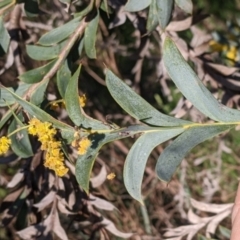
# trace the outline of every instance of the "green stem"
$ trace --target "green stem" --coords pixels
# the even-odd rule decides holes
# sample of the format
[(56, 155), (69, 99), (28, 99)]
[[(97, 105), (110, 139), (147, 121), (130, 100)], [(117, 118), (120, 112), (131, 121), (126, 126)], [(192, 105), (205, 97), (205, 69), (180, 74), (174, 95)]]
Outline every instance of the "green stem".
[(140, 207), (142, 215), (145, 228), (146, 233), (151, 235), (152, 234), (151, 230), (151, 226), (149, 216), (145, 205), (141, 205)]
[[(24, 95), (24, 96), (21, 98), (26, 99), (31, 95), (31, 93), (35, 91), (39, 85), (46, 81), (47, 81), (53, 77), (61, 66), (64, 61), (69, 53), (69, 52), (74, 44), (77, 40), (77, 39), (83, 35), (84, 31), (88, 24), (88, 22), (86, 22), (86, 18), (84, 18), (80, 23), (78, 27), (74, 33), (70, 36), (69, 40), (59, 55), (58, 59), (50, 70), (44, 77), (41, 81), (37, 83), (32, 85)], [(3, 126), (9, 119), (12, 115), (12, 113), (9, 109), (4, 116), (0, 123), (0, 130)], [(12, 110), (16, 111), (19, 107), (19, 104), (17, 103), (13, 105)], [(0, 87), (4, 87), (1, 83), (0, 86)]]
[(88, 24), (88, 21), (87, 23), (85, 17), (80, 23), (80, 24), (76, 30), (71, 36), (63, 49), (59, 55), (57, 60), (53, 66), (50, 70), (39, 83), (35, 84), (31, 87), (29, 89), (25, 95), (24, 94), (23, 98), (27, 98), (39, 85), (40, 84), (52, 78), (56, 73), (63, 63), (70, 51), (73, 46), (78, 38), (82, 35), (83, 35), (84, 31)]
[(30, 125), (26, 125), (26, 126), (19, 128), (7, 135), (9, 136), (6, 137), (9, 137), (15, 134), (20, 131), (28, 128), (29, 126)]

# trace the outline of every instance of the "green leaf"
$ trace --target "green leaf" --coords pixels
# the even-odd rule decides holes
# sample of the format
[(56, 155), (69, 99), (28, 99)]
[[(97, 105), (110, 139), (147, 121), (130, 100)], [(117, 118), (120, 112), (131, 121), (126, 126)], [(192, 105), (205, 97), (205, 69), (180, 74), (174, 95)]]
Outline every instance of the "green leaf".
[(54, 60), (49, 63), (41, 67), (37, 68), (34, 69), (26, 72), (19, 76), (18, 78), (22, 81), (26, 83), (37, 83), (41, 81), (43, 79), (47, 72), (49, 72), (52, 67), (53, 67), (56, 61), (57, 60)]
[(125, 11), (134, 12), (140, 11), (146, 8), (150, 5), (151, 1), (152, 0), (140, 0), (142, 1), (136, 0), (128, 0), (128, 1), (124, 8)]
[(108, 89), (115, 100), (126, 112), (135, 118), (147, 124), (158, 126), (179, 126), (191, 123), (191, 122), (171, 117), (161, 113), (154, 108), (142, 98), (137, 94), (121, 80), (116, 76), (108, 69), (106, 71), (106, 82)]
[[(13, 96), (7, 89), (13, 92), (14, 91), (13, 88), (0, 88), (0, 107), (2, 107), (14, 104), (16, 102), (14, 97)], [(17, 88), (15, 91), (15, 94), (21, 96), (23, 96), (26, 91), (30, 88), (31, 84), (21, 83)]]
[(65, 99), (66, 109), (70, 118), (74, 123), (76, 126), (80, 126), (83, 122), (84, 120), (84, 116), (82, 113), (79, 101), (78, 84), (78, 80), (81, 68), (81, 65), (80, 65), (77, 70), (74, 74), (70, 79), (65, 93)]
[[(0, 129), (4, 126), (7, 121), (11, 118), (12, 114), (12, 113), (9, 109), (3, 116), (0, 121)], [(12, 106), (12, 111), (16, 110), (17, 106), (18, 105), (15, 105), (14, 110)]]
[(0, 46), (3, 50), (6, 54), (7, 53), (10, 42), (10, 37), (8, 33), (8, 32), (4, 26), (4, 22), (2, 17), (0, 17)]
[(166, 37), (163, 48), (163, 60), (169, 75), (174, 82), (178, 88), (189, 101), (200, 111), (206, 115), (210, 118), (217, 121), (224, 122), (240, 122), (240, 111), (233, 109), (227, 107), (218, 102), (205, 86), (185, 60), (182, 56), (174, 42), (168, 37)]
[(173, 0), (156, 0), (158, 15), (159, 22), (161, 29), (165, 29), (167, 25), (168, 24), (171, 17), (173, 5)]
[[(11, 142), (11, 148), (15, 154), (22, 158), (26, 158), (32, 156), (33, 156), (33, 154), (31, 144), (29, 138), (28, 133), (26, 129), (24, 129), (17, 132), (17, 133), (10, 136)], [(14, 118), (10, 125), (9, 124), (8, 133), (9, 134), (11, 133), (20, 127), (26, 126), (20, 121), (23, 121), (23, 117), (21, 113), (17, 116), (20, 119), (18, 120)]]
[(1, 9), (5, 7), (13, 2), (12, 0), (2, 0), (4, 1), (0, 1), (0, 9)]
[[(134, 128), (127, 128), (116, 130), (108, 131), (102, 132), (104, 133), (97, 132), (90, 135), (87, 137), (91, 140), (92, 144), (87, 151), (86, 155), (82, 155), (77, 158), (76, 169), (76, 177), (77, 181), (82, 188), (88, 193), (89, 189), (89, 183), (93, 165), (95, 161), (97, 155), (102, 146), (107, 143), (116, 140), (128, 137), (133, 135), (142, 131), (144, 131), (143, 128), (136, 126), (132, 127)], [(149, 127), (146, 128), (149, 129)]]
[(68, 84), (71, 77), (71, 69), (70, 71), (68, 60), (66, 59), (61, 66), (57, 73), (57, 86), (60, 94), (63, 99), (65, 98), (65, 92)]
[(192, 0), (175, 0), (176, 4), (183, 10), (187, 13), (192, 14), (193, 9), (193, 5)]
[(50, 60), (58, 57), (59, 54), (65, 45), (66, 43), (66, 41), (64, 41), (59, 44), (55, 46), (47, 47), (43, 46), (29, 45), (26, 46), (27, 54), (33, 59), (42, 61), (46, 60)]
[(127, 156), (124, 166), (124, 171), (123, 173), (125, 186), (127, 190), (132, 197), (138, 201), (142, 203), (141, 190), (141, 186), (145, 168), (148, 159), (150, 154), (155, 147), (164, 142), (170, 139), (183, 132), (185, 128), (180, 128), (166, 129), (154, 129), (149, 131), (140, 137), (134, 144), (130, 150)]
[(156, 1), (158, 0), (152, 0), (150, 5), (148, 14), (147, 23), (147, 28), (148, 32), (153, 32), (151, 31), (155, 30), (159, 23), (158, 16), (158, 10)]
[(84, 191), (89, 192), (89, 183), (93, 165), (95, 161), (98, 152), (104, 144), (114, 139), (115, 140), (121, 138), (123, 138), (117, 133), (119, 132), (115, 133), (111, 133), (103, 134), (98, 134), (98, 133), (90, 135), (89, 138), (92, 142), (92, 144), (85, 155), (81, 155), (77, 158), (76, 169), (76, 177), (77, 181)]
[(100, 6), (101, 9), (107, 13), (107, 14), (109, 18), (109, 14), (114, 12), (109, 8), (108, 3), (108, 1), (107, 0), (103, 0), (103, 1)]
[(109, 127), (99, 121), (96, 120), (86, 115), (81, 107), (79, 102), (78, 85), (78, 79), (81, 67), (80, 65), (79, 67), (70, 80), (67, 87), (65, 94), (65, 99), (66, 109), (68, 113), (70, 118), (76, 126), (81, 126), (85, 128), (96, 129), (94, 130), (101, 129), (108, 129)]
[(86, 54), (89, 58), (96, 58), (96, 51), (95, 46), (97, 31), (99, 19), (99, 14), (97, 11), (97, 14), (90, 22), (87, 26), (85, 30), (84, 37), (84, 46)]
[(24, 111), (28, 112), (31, 116), (38, 118), (40, 121), (45, 122), (47, 121), (48, 122), (52, 123), (54, 126), (55, 127), (60, 129), (61, 131), (62, 136), (68, 136), (69, 138), (73, 135), (75, 131), (74, 128), (54, 118), (43, 110), (29, 102), (26, 101), (14, 93), (9, 90), (6, 90), (10, 92), (16, 100), (24, 109)]
[(38, 44), (46, 46), (49, 46), (54, 45), (64, 40), (70, 36), (75, 30), (79, 24), (80, 17), (78, 17), (73, 19), (67, 23), (61, 26), (56, 28), (45, 34), (39, 39)]
[(216, 126), (208, 126), (192, 127), (184, 132), (169, 145), (163, 152), (160, 156), (157, 162), (156, 166), (156, 170), (158, 177), (162, 180), (167, 182), (170, 181), (172, 176), (180, 164), (182, 160), (187, 154), (190, 150), (200, 143), (217, 135), (224, 131), (228, 130), (235, 125), (218, 125)]
[(38, 106), (43, 102), (45, 96), (45, 92), (49, 82), (49, 79), (48, 79), (44, 81), (39, 84), (38, 86), (31, 95), (30, 102), (35, 105)]
[(231, 231), (227, 228), (223, 226), (220, 225), (219, 228), (219, 232), (220, 230), (221, 235), (228, 239), (230, 239), (231, 235)]
[(213, 240), (215, 239), (211, 239), (207, 238), (204, 236), (200, 234), (198, 234), (197, 237), (198, 237), (197, 240)]
[(95, 3), (95, 0), (90, 0), (90, 4), (89, 2), (88, 5), (85, 9), (80, 12), (74, 13), (74, 17), (76, 18), (77, 17), (83, 17), (87, 15), (89, 13), (91, 12), (89, 11), (92, 11), (94, 3)]
[(25, 1), (24, 7), (27, 17), (37, 17), (39, 13), (38, 1), (36, 0), (25, 0), (24, 3)]
[(100, 148), (92, 149), (91, 150), (91, 147), (85, 155), (80, 155), (77, 159), (76, 168), (75, 175), (76, 173), (76, 178), (78, 183), (84, 191), (88, 193), (89, 191), (89, 186), (90, 176), (92, 171), (93, 165), (98, 154), (98, 152)]
[(83, 50), (84, 44), (84, 38), (83, 36), (79, 42), (78, 49), (78, 55), (81, 56)]

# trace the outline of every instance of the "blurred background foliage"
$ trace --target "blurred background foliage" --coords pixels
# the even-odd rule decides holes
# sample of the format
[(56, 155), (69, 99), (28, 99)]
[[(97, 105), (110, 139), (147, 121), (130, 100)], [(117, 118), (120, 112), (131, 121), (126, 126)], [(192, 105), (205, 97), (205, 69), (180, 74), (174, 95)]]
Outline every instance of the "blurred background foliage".
[[(137, 233), (130, 239), (161, 239), (166, 229), (190, 224), (187, 213), (190, 205), (190, 198), (209, 203), (225, 204), (233, 201), (238, 182), (240, 157), (239, 153), (240, 137), (236, 129), (226, 135), (218, 137), (201, 144), (194, 149), (183, 162), (174, 179), (167, 185), (157, 179), (153, 170), (157, 156), (167, 144), (158, 147), (152, 154), (147, 164), (142, 190), (146, 207), (140, 205), (128, 195), (123, 184), (122, 171), (125, 158), (129, 148), (133, 144), (134, 140), (130, 138), (115, 142), (103, 147), (94, 168), (95, 176), (99, 173), (101, 166), (105, 166), (107, 173), (113, 173), (117, 176), (111, 180), (107, 180), (96, 189), (92, 190), (95, 195), (112, 202), (118, 210), (110, 211), (99, 211), (112, 220), (121, 231)], [(150, 42), (147, 54), (135, 70), (136, 63), (140, 58), (139, 42), (145, 40), (141, 33), (144, 16), (137, 14), (133, 20), (127, 19), (125, 23), (115, 28), (107, 29), (116, 19), (116, 13), (107, 15), (105, 11), (101, 11), (100, 32), (97, 41), (97, 60), (88, 60), (84, 54), (82, 60), (83, 66), (80, 78), (79, 89), (87, 95), (86, 113), (99, 119), (122, 126), (134, 124), (135, 120), (128, 116), (124, 112), (111, 97), (104, 83), (102, 69), (104, 63), (125, 79), (126, 83), (129, 85), (152, 105), (169, 115), (177, 115), (181, 109), (183, 116), (204, 121), (203, 117), (191, 110), (187, 103), (182, 104), (174, 113), (173, 109), (183, 100), (182, 96), (171, 81), (159, 81), (163, 74), (159, 72), (160, 51), (157, 33), (153, 32), (149, 37)], [(212, 36), (208, 52), (212, 53), (213, 62), (226, 65), (230, 67), (239, 67), (240, 61), (240, 1), (208, 0), (193, 0), (194, 13), (209, 14), (207, 18), (197, 24), (197, 28)], [(32, 18), (32, 21), (26, 21), (26, 26), (31, 30), (23, 33), (22, 37), (31, 43), (36, 41), (39, 36), (53, 27), (67, 21), (69, 17), (62, 9), (63, 5), (56, 0), (52, 1), (40, 1), (44, 11), (53, 11), (52, 7), (62, 13), (53, 15), (45, 14)], [(213, 81), (207, 84), (217, 96), (232, 107), (239, 107), (239, 90), (234, 91)], [(16, 68), (12, 66), (1, 74), (0, 79), (5, 86), (15, 86)], [(1, 175), (9, 181), (19, 168), (20, 162), (0, 166)], [(212, 239), (229, 239), (230, 217), (221, 222), (222, 227)], [(7, 228), (0, 228), (0, 239), (20, 239), (15, 233), (17, 225), (12, 225)], [(88, 232), (83, 236), (79, 234), (79, 229), (73, 227), (68, 229), (68, 239), (89, 239)], [(42, 64), (28, 58), (23, 51), (24, 62), (27, 69), (31, 69)], [(193, 37), (193, 33), (189, 30), (178, 33), (188, 44)], [(8, 192), (2, 181), (0, 191), (0, 197), (2, 201)], [(205, 239), (205, 230), (200, 230), (200, 234), (194, 239)], [(67, 220), (63, 216), (62, 223), (65, 229), (69, 226)], [(53, 93), (57, 90), (50, 83), (49, 94)], [(6, 60), (3, 56), (0, 60), (0, 67), (4, 66)], [(133, 23), (137, 16), (139, 25), (137, 30)], [(88, 4), (88, 1), (81, 1), (80, 8)], [(121, 239), (111, 234), (107, 239)], [(208, 216), (198, 211), (200, 217)], [(180, 20), (187, 16), (180, 13)], [(91, 239), (100, 239), (99, 235)], [(239, 83), (239, 75), (235, 79)]]

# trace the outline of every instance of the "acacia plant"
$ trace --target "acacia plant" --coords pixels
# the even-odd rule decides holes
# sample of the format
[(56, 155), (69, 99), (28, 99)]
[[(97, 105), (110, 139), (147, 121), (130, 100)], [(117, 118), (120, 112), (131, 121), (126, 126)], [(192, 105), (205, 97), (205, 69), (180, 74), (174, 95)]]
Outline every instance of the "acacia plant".
[[(68, 233), (60, 226), (59, 213), (81, 222), (88, 220), (92, 224), (80, 228), (81, 236), (89, 235), (93, 237), (99, 230), (102, 236), (106, 235), (105, 229), (120, 237), (130, 238), (131, 234), (119, 232), (111, 221), (105, 218), (91, 207), (98, 198), (91, 194), (90, 179), (95, 159), (105, 144), (121, 139), (137, 136), (125, 160), (123, 172), (124, 184), (129, 194), (141, 204), (144, 204), (141, 189), (146, 163), (153, 149), (164, 142), (173, 139), (160, 155), (156, 163), (156, 174), (161, 181), (170, 182), (179, 165), (191, 149), (202, 142), (238, 126), (240, 122), (240, 111), (226, 106), (219, 102), (205, 86), (192, 67), (198, 63), (198, 71), (207, 66), (210, 77), (213, 69), (217, 75), (225, 76), (220, 67), (211, 61), (204, 61), (202, 54), (208, 52), (209, 46), (203, 48), (211, 38), (206, 33), (204, 40), (199, 44), (191, 42), (191, 48), (178, 36), (177, 31), (194, 30), (194, 24), (204, 19), (206, 15), (193, 12), (192, 0), (136, 0), (120, 1), (108, 0), (73, 1), (67, 0), (42, 2), (33, 0), (5, 0), (0, 3), (0, 43), (4, 64), (2, 64), (1, 95), (0, 103), (2, 108), (0, 125), (1, 133), (0, 144), (1, 164), (7, 164), (18, 161), (18, 169), (8, 187), (14, 189), (5, 198), (1, 207), (3, 226), (9, 226), (18, 223), (17, 234), (23, 239), (31, 239), (38, 236), (51, 236), (54, 232), (60, 239), (68, 239)], [(158, 67), (164, 82), (169, 77), (188, 101), (206, 117), (203, 122), (196, 122), (167, 115), (153, 107), (121, 79), (122, 67), (129, 67), (113, 56), (120, 54), (117, 44), (111, 43), (111, 36), (128, 37), (127, 29), (129, 24), (126, 19), (130, 20), (130, 24), (139, 35), (131, 42), (138, 41), (136, 66), (132, 71), (135, 81), (140, 78), (144, 58), (148, 60), (149, 53), (159, 58)], [(123, 110), (136, 120), (136, 125), (120, 126), (106, 120), (92, 118), (85, 105), (88, 100), (79, 86), (79, 80), (86, 72), (105, 85), (113, 98)], [(14, 82), (9, 82), (6, 73), (14, 67)], [(158, 49), (151, 52), (151, 42), (159, 42)], [(126, 24), (126, 33), (117, 32), (118, 27)], [(233, 67), (228, 69), (230, 76), (237, 70)], [(184, 20), (179, 20), (177, 16), (184, 16)], [(126, 44), (130, 52), (132, 46)], [(61, 15), (55, 15), (55, 9)], [(191, 238), (197, 232), (191, 232)], [(192, 61), (191, 67), (187, 60)], [(91, 63), (95, 70), (90, 69)], [(101, 78), (105, 74), (105, 81)], [(61, 112), (66, 113), (63, 118)], [(30, 219), (29, 214), (35, 216)]]

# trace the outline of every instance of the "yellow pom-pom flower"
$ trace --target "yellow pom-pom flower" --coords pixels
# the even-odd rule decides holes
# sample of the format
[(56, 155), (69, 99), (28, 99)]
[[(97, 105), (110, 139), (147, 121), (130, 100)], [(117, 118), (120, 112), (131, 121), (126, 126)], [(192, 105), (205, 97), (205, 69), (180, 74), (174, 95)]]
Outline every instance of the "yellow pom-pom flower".
[(83, 155), (86, 154), (86, 153), (88, 149), (91, 145), (92, 144), (90, 140), (88, 138), (85, 138), (81, 139), (78, 143), (78, 147), (79, 145), (78, 149), (78, 153), (79, 155)]
[(5, 154), (9, 149), (11, 142), (11, 140), (7, 137), (4, 136), (0, 138), (0, 155)]
[(87, 99), (85, 93), (83, 96), (79, 96), (79, 103), (81, 107), (85, 107)]
[(42, 122), (39, 120), (35, 118), (34, 118), (29, 121), (29, 126), (28, 130), (29, 134), (33, 135), (38, 137), (38, 139), (41, 143), (41, 150), (42, 150), (46, 151), (45, 158), (44, 166), (55, 171), (56, 175), (60, 176), (61, 177), (65, 175), (68, 171), (68, 170), (69, 169), (64, 166), (64, 156), (61, 150), (61, 142), (56, 140), (55, 136), (57, 132), (57, 131), (54, 127), (53, 128), (51, 123), (47, 122)]

